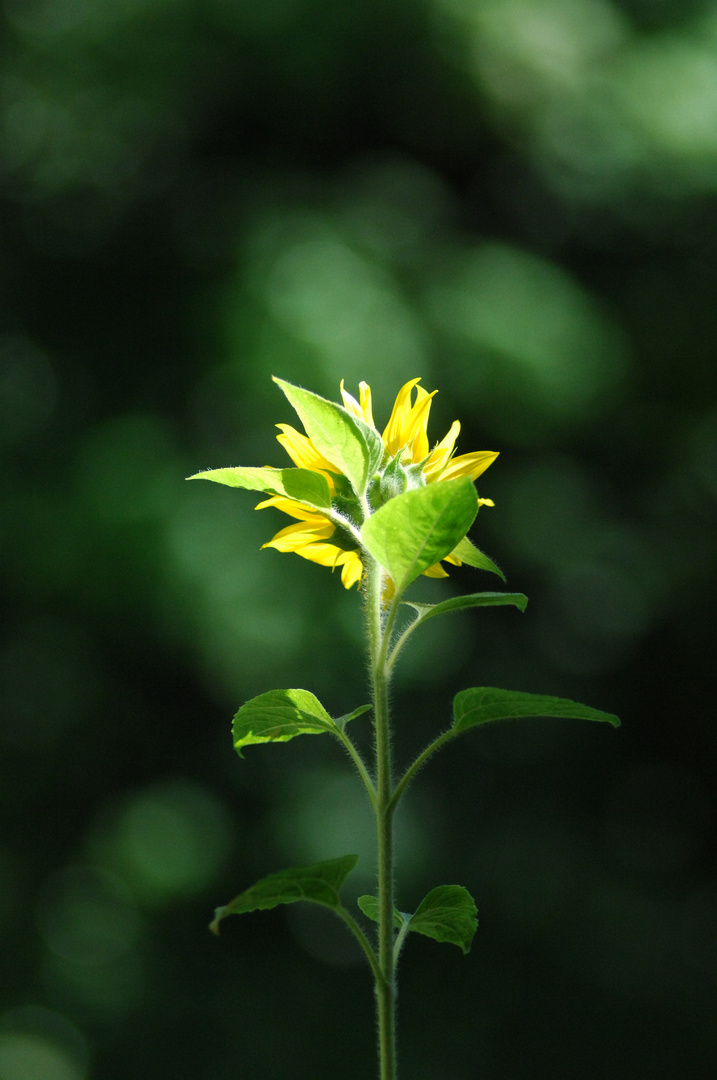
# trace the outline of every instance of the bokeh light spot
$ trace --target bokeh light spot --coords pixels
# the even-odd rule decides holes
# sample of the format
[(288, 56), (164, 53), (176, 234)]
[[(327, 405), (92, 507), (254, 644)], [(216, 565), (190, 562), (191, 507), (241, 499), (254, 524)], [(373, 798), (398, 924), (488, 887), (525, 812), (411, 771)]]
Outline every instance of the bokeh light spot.
[[(578, 416), (597, 409), (620, 384), (624, 370), (624, 350), (616, 329), (588, 295), (562, 270), (553, 264), (509, 245), (490, 243), (465, 254), (454, 275), (449, 275), (433, 289), (429, 299), (433, 319), (450, 336), (457, 335), (474, 347), (483, 383), (489, 383), (494, 393), (508, 394), (530, 404), (530, 414), (543, 413), (549, 417)], [(513, 405), (511, 412), (522, 420), (525, 414)]]
[(534, 564), (554, 567), (562, 565), (569, 556), (575, 557), (580, 551), (584, 551), (589, 537), (605, 524), (605, 516), (601, 505), (599, 492), (585, 471), (576, 462), (560, 457), (553, 457), (526, 467), (514, 475), (510, 483), (507, 502), (502, 509), (508, 528), (508, 539), (518, 555)]
[(115, 1015), (133, 1007), (144, 991), (144, 975), (139, 948), (144, 923), (125, 884), (116, 876), (89, 866), (67, 866), (47, 879), (40, 894), (38, 906), (39, 930), (47, 951), (43, 965), (43, 976), (48, 991), (58, 999), (68, 999), (96, 1013)]
[(550, 0), (540, 3), (529, 0), (486, 0), (478, 4), (465, 0), (441, 0), (440, 6), (463, 21), (468, 29), (473, 50), (471, 67), (476, 78), (488, 86), (493, 94), (511, 103), (534, 101), (541, 90), (575, 89), (595, 61), (614, 50), (626, 37), (626, 27), (615, 5), (605, 0)]
[(342, 225), (350, 236), (355, 238), (363, 251), (371, 251), (380, 258), (391, 260), (401, 266), (424, 258), (426, 249), (448, 216), (450, 202), (448, 193), (437, 176), (413, 161), (390, 158), (385, 160), (363, 162), (347, 176), (338, 211)]
[[(366, 794), (354, 778), (342, 771), (327, 768), (304, 774), (291, 785), (292, 802), (283, 802), (274, 816), (274, 833), (287, 858), (298, 864), (309, 863), (352, 853), (359, 855), (359, 862), (345, 885), (346, 894), (370, 891), (375, 886), (375, 822)], [(433, 845), (429, 836), (439, 834), (437, 818), (430, 830), (427, 823), (432, 811), (424, 792), (422, 799), (415, 804), (409, 796), (403, 801), (395, 822), (396, 849), (400, 854), (400, 874), (406, 888), (425, 870), (433, 854)]]
[(166, 424), (156, 415), (128, 415), (109, 421), (95, 429), (89, 434), (79, 456), (77, 469), (79, 485), (92, 511), (102, 519), (112, 523), (131, 522), (163, 517), (179, 499), (182, 467), (175, 453)]
[(60, 871), (45, 882), (40, 900), (39, 917), (41, 931), (47, 945), (59, 957), (81, 965), (106, 966), (134, 948), (140, 929), (139, 915), (127, 890), (118, 879), (89, 867), (73, 866)]
[[(386, 266), (360, 253), (327, 220), (307, 219), (283, 223), (288, 238), (274, 249), (265, 281), (265, 294), (269, 309), (283, 327), (316, 350), (328, 377), (333, 381), (344, 377), (355, 384), (378, 367), (388, 374), (421, 366), (425, 353), (422, 329)], [(277, 239), (275, 227), (270, 240), (275, 244)]]
[(88, 1049), (85, 1037), (76, 1027), (59, 1014), (44, 1008), (33, 1006), (25, 1006), (7, 1012), (0, 1019), (0, 1080), (84, 1080), (87, 1074)]
[(223, 867), (233, 839), (231, 823), (227, 811), (217, 798), (199, 785), (189, 781), (177, 779), (159, 783), (134, 795), (120, 812), (109, 842), (109, 854), (140, 900), (150, 903), (161, 903), (200, 893), (212, 883)]
[(42, 1037), (0, 1032), (0, 1075), (3, 1080), (80, 1080), (83, 1074), (78, 1070), (74, 1062), (69, 1060), (63, 1050), (46, 1041)]
[(679, 157), (690, 159), (708, 158), (713, 165), (717, 165), (717, 52), (712, 48), (670, 34), (663, 39), (644, 42), (628, 54), (615, 82), (625, 109), (659, 147)]

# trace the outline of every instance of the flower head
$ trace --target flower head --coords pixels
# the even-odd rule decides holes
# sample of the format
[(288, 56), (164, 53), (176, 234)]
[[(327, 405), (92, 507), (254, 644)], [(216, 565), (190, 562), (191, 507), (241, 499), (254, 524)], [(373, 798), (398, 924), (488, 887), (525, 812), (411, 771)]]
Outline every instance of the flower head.
[[(332, 505), (337, 511), (333, 518), (301, 502), (276, 494), (260, 502), (256, 508), (275, 507), (296, 520), (281, 530), (264, 546), (295, 554), (333, 569), (340, 566), (342, 582), (347, 589), (359, 584), (363, 575), (363, 566), (357, 534), (366, 513), (377, 509), (389, 499), (412, 488), (462, 477), (476, 480), (499, 455), (491, 450), (453, 456), (461, 425), (456, 420), (444, 438), (431, 449), (428, 441), (427, 428), (432, 399), (436, 391), (429, 393), (420, 386), (418, 377), (406, 383), (398, 393), (388, 423), (381, 436), (383, 447), (382, 460), (368, 484), (368, 506), (360, 506), (344, 473), (317, 450), (310, 438), (286, 424), (279, 424), (278, 440), (298, 468), (321, 474), (327, 482)], [(358, 400), (345, 390), (342, 380), (340, 388), (344, 409), (378, 434), (373, 418), (371, 390), (365, 382), (360, 382)], [(440, 561), (424, 571), (426, 576), (446, 577)], [(444, 561), (460, 566), (462, 560), (450, 553)], [(494, 505), (490, 499), (478, 499), (479, 504)]]

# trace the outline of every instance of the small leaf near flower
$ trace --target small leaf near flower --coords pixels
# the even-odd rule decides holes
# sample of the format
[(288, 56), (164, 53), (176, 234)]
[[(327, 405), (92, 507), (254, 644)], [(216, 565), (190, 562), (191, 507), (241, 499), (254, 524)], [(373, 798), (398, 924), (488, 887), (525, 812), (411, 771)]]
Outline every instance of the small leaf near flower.
[(396, 496), (374, 513), (364, 524), (361, 531), (363, 542), (370, 553), (386, 571), (395, 584), (397, 592), (402, 592), (414, 579), (453, 551), (472, 524), (478, 510), (478, 501), (473, 483), (467, 477), (424, 486)]
[(275, 377), (277, 383), (297, 413), (314, 447), (343, 474), (348, 478), (356, 494), (361, 497), (365, 494), (367, 486), (380, 464), (384, 453), (383, 444), (377, 431), (339, 405)]
[(529, 599), (522, 593), (483, 592), (454, 597), (434, 605), (409, 601), (404, 601), (405, 604), (415, 609), (422, 623), (433, 617), (442, 614), (473, 607), (510, 605), (515, 606), (524, 613)]
[(267, 492), (273, 495), (286, 497), (309, 506), (321, 509), (331, 508), (331, 499), (328, 484), (324, 476), (311, 470), (290, 468), (284, 469), (241, 467), (231, 467), (201, 472), (187, 478), (189, 479), (205, 479), (228, 486), (257, 491)]
[(506, 579), (502, 572), (491, 559), (476, 547), (465, 536), (451, 553), (451, 554), (462, 562), (474, 568), (488, 571), (498, 575), (505, 583)]

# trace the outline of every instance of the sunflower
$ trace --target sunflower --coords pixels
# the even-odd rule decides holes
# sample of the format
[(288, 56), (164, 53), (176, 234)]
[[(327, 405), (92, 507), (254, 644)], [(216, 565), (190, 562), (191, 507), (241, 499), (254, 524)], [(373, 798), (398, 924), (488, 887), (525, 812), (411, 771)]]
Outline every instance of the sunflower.
[[(381, 436), (384, 448), (383, 461), (370, 486), (369, 503), (374, 510), (390, 498), (412, 488), (462, 477), (476, 480), (498, 456), (497, 452), (483, 451), (454, 456), (455, 443), (460, 432), (460, 422), (454, 421), (445, 437), (431, 450), (428, 442), (427, 427), (432, 399), (436, 391), (429, 393), (419, 385), (419, 378), (406, 382), (397, 395), (389, 421)], [(272, 496), (258, 503), (256, 509), (275, 507), (297, 520), (278, 532), (264, 547), (273, 547), (282, 552), (293, 552), (309, 560), (334, 569), (340, 566), (342, 583), (347, 589), (361, 582), (364, 568), (355, 535), (337, 525), (322, 513), (284, 496)], [(327, 481), (333, 505), (340, 505), (349, 518), (361, 518), (360, 510), (352, 498), (346, 477), (317, 450), (310, 439), (287, 424), (279, 424), (278, 440), (298, 468), (320, 473)], [(375, 430), (370, 387), (364, 382), (359, 383), (359, 400), (345, 390), (342, 379), (340, 389), (345, 409)], [(440, 562), (423, 571), (429, 577), (448, 577)], [(461, 559), (449, 554), (443, 561), (461, 566)], [(479, 504), (493, 506), (491, 499), (478, 499)]]

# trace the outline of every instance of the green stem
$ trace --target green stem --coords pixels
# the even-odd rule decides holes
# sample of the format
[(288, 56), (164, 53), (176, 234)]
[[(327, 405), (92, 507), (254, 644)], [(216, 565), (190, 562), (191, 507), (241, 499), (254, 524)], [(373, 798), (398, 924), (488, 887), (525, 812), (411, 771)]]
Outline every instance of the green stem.
[(363, 782), (374, 810), (376, 809), (376, 790), (362, 757), (350, 737), (343, 731), (336, 731), (336, 736), (343, 745), (351, 757)]
[(416, 616), (410, 624), (405, 628), (396, 641), (388, 656), (387, 665), (389, 673), (391, 672), (398, 656), (405, 643), (409, 637), (417, 627), (422, 620), (420, 616)]
[(404, 916), (404, 920), (396, 938), (394, 948), (394, 966), (398, 965), (397, 964), (404, 941), (409, 929), (410, 919)]
[(335, 911), (355, 937), (365, 954), (371, 967), (377, 985), (381, 982), (383, 977), (376, 954), (368, 939), (359, 925), (347, 910), (340, 905)]
[(367, 606), (369, 649), (374, 712), (376, 767), (376, 814), (378, 857), (378, 959), (381, 976), (376, 982), (380, 1080), (396, 1080), (395, 979), (393, 911), (394, 906), (393, 857), (393, 795), (388, 697), (388, 675), (386, 655), (395, 608), (394, 604), (384, 625), (381, 601), (382, 570), (375, 560), (370, 559), (367, 571)]
[(438, 737), (425, 748), (408, 768), (396, 786), (393, 792), (390, 808), (394, 810), (409, 783), (431, 756), (447, 742), (454, 738), (457, 733), (453, 730), (449, 730)]

